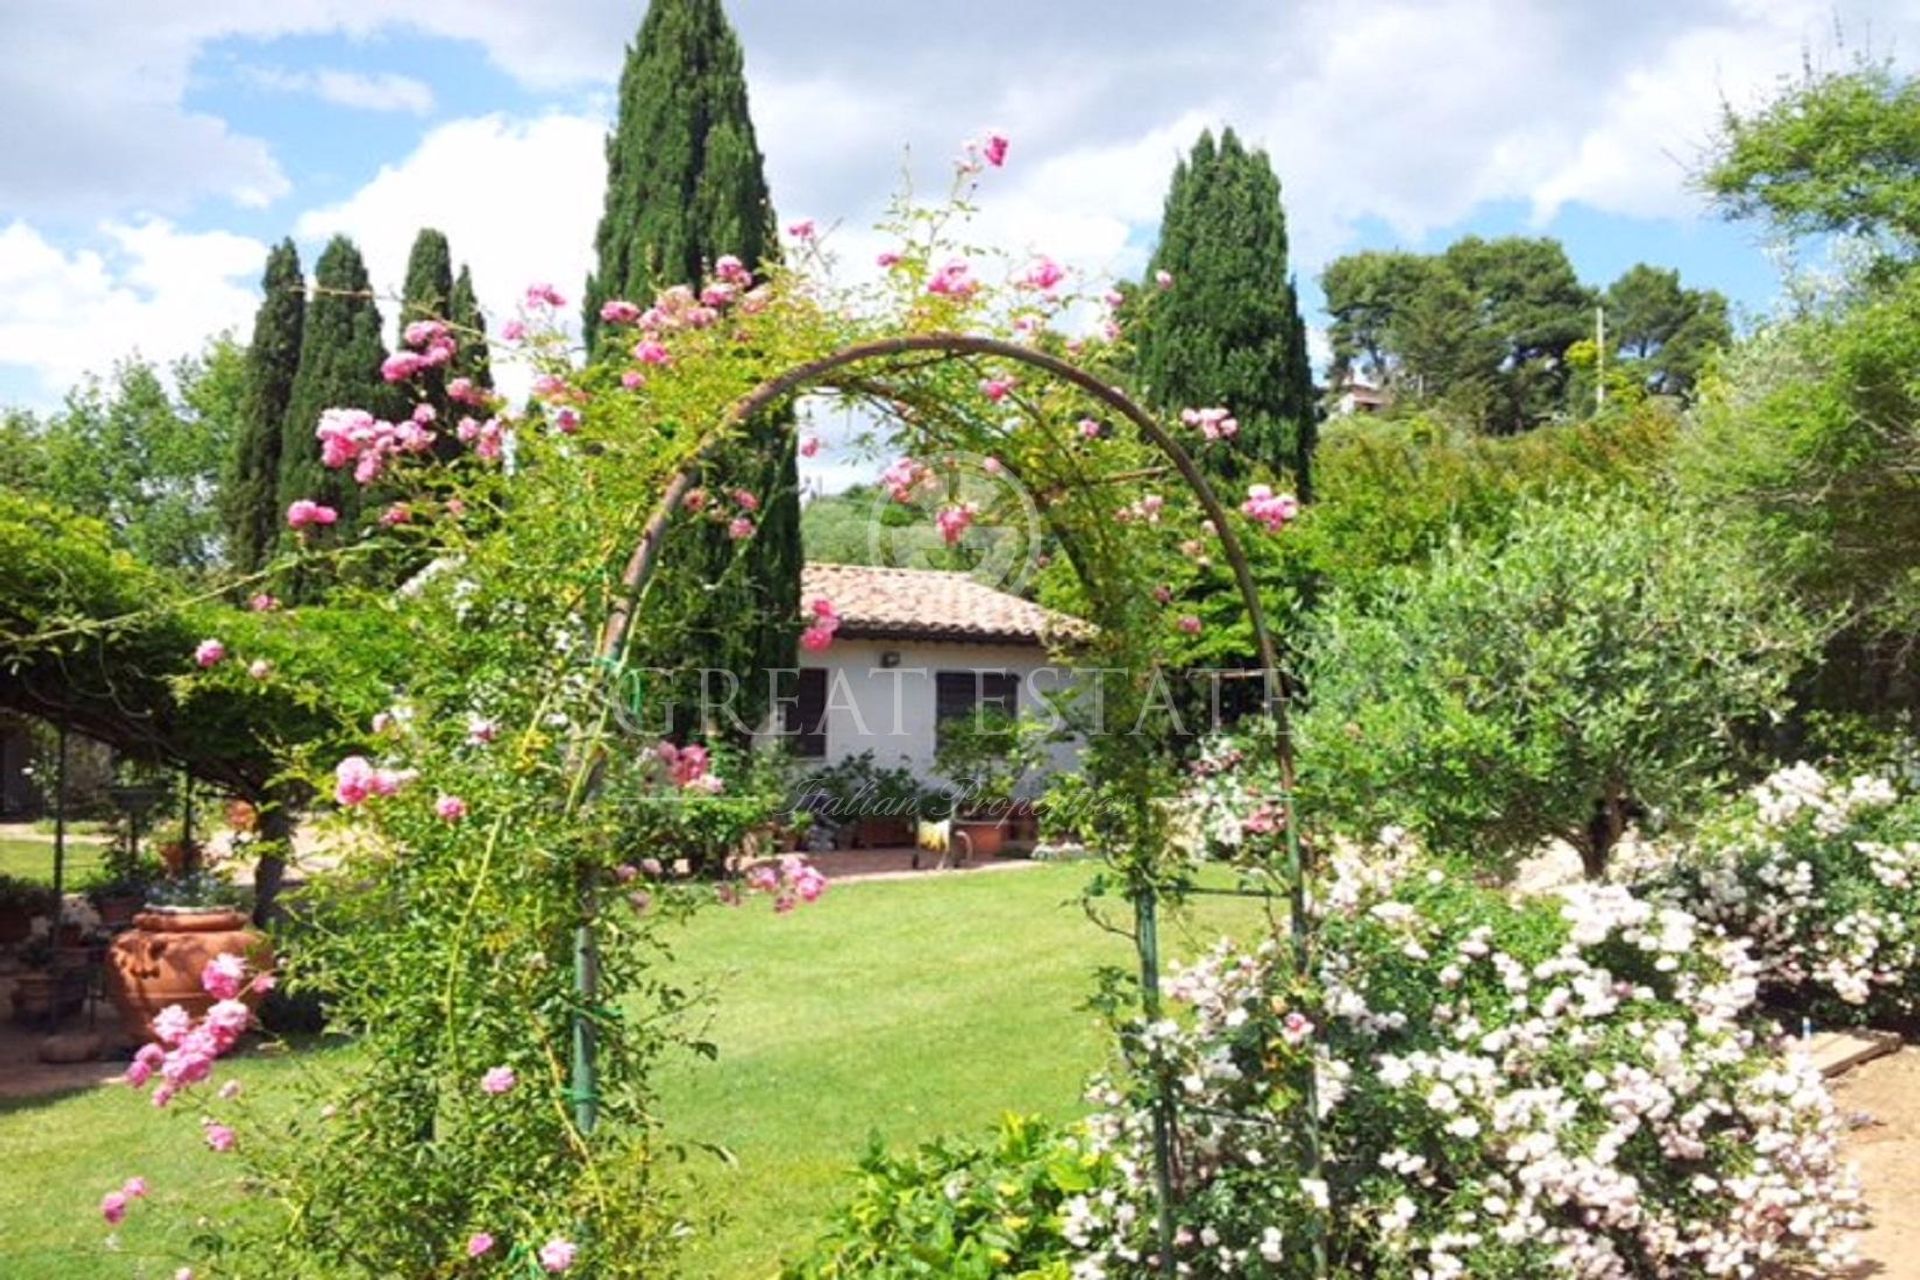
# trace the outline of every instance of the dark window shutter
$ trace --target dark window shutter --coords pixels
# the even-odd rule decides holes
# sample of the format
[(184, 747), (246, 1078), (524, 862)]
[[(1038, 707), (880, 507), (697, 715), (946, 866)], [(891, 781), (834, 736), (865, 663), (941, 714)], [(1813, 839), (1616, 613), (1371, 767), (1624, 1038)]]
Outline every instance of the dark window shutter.
[(828, 689), (828, 671), (820, 668), (803, 668), (798, 671), (795, 689), (796, 701), (782, 704), (783, 730), (796, 757), (812, 759), (824, 758), (827, 753), (826, 705)]
[(1020, 678), (1012, 673), (992, 671), (935, 672), (936, 720), (936, 738), (941, 737), (943, 726), (952, 721), (970, 719), (987, 707), (997, 708), (1010, 716), (1017, 715)]
[(957, 672), (944, 671), (936, 673), (936, 720), (940, 722), (972, 716), (978, 703), (978, 686), (975, 672)]

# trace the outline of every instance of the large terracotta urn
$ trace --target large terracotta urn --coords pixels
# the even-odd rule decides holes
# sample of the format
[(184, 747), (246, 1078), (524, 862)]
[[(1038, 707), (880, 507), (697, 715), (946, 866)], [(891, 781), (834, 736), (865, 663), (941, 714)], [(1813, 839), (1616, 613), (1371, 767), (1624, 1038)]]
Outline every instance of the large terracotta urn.
[[(224, 908), (184, 910), (147, 910), (134, 916), (133, 927), (116, 936), (108, 955), (107, 988), (128, 1034), (143, 1041), (154, 1039), (151, 1019), (168, 1006), (178, 1004), (197, 1019), (216, 1002), (202, 985), (201, 976), (207, 964), (220, 954), (229, 953), (246, 957), (251, 975), (271, 966), (272, 955), (264, 935), (251, 927), (242, 912)], [(253, 1008), (262, 997), (249, 986), (240, 997)]]

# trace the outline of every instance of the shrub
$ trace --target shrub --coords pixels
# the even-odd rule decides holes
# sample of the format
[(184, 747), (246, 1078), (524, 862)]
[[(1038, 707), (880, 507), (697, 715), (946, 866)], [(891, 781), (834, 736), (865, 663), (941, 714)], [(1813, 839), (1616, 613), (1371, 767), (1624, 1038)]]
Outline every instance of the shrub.
[(953, 1138), (926, 1144), (910, 1155), (890, 1155), (876, 1143), (858, 1165), (858, 1189), (809, 1257), (784, 1269), (784, 1280), (890, 1280), (895, 1277), (1067, 1279), (1069, 1275), (1061, 1209), (1066, 1201), (1110, 1179), (1105, 1164), (1071, 1133), (1054, 1129), (1035, 1118), (1007, 1117), (990, 1145)]
[[(1838, 1159), (1838, 1116), (1812, 1065), (1776, 1052), (1773, 1027), (1755, 1014), (1756, 968), (1740, 942), (1714, 936), (1689, 914), (1611, 886), (1582, 886), (1565, 901), (1515, 901), (1401, 850), (1378, 849), (1367, 864), (1342, 857), (1318, 907), (1324, 919), (1310, 982), (1297, 981), (1274, 943), (1250, 949), (1226, 942), (1167, 984), (1178, 1012), (1120, 1026), (1124, 1065), (1090, 1090), (1098, 1111), (1081, 1127), (1042, 1140), (1015, 1126), (993, 1148), (943, 1141), (904, 1158), (869, 1154), (856, 1193), (814, 1255), (787, 1279), (1008, 1274), (1094, 1280), (1159, 1274), (1151, 1112), (1163, 1081), (1176, 1097), (1172, 1152), (1178, 1273), (1184, 1277), (1310, 1277), (1317, 1246), (1331, 1275), (1476, 1280), (1749, 1274), (1766, 1263), (1837, 1262), (1856, 1189)], [(1309, 1176), (1300, 1085), (1310, 1065), (1318, 1081), (1322, 1177)], [(963, 1270), (998, 1246), (1007, 1252), (1000, 1271)]]
[(1438, 850), (1517, 858), (1556, 836), (1580, 849), (1590, 875), (1599, 875), (1612, 844), (1641, 808), (1685, 809), (1742, 760), (1742, 732), (1784, 708), (1790, 681), (1816, 651), (1824, 629), (1699, 513), (1644, 507), (1618, 497), (1560, 504), (1528, 503), (1503, 544), (1454, 544), (1423, 570), (1402, 572), (1375, 601), (1337, 594), (1318, 621), (1301, 672), (1309, 700), (1298, 722), (1305, 812), (1311, 818), (1332, 815), (1352, 834), (1403, 820)]
[(1779, 771), (1703, 825), (1687, 843), (1664, 849), (1670, 860), (1649, 878), (1646, 891), (1750, 942), (1765, 999), (1823, 1023), (1915, 1023), (1920, 1006), (1920, 799), (1902, 794), (1886, 776), (1861, 774), (1842, 784), (1806, 763)]
[[(1097, 1087), (1096, 1148), (1129, 1174), (1115, 1199), (1083, 1194), (1066, 1205), (1067, 1236), (1081, 1256), (1076, 1278), (1147, 1274), (1155, 1248), (1150, 1101), (1155, 1080), (1169, 1081), (1179, 1094), (1174, 1156), (1179, 1258), (1184, 1276), (1311, 1276), (1311, 1246), (1324, 1247), (1329, 1274), (1392, 1277), (1692, 1276), (1741, 1273), (1770, 1260), (1835, 1257), (1852, 1187), (1838, 1162), (1836, 1113), (1817, 1071), (1775, 1055), (1753, 1017), (1754, 973), (1739, 944), (1709, 937), (1684, 911), (1656, 907), (1617, 887), (1584, 887), (1566, 902), (1518, 903), (1412, 860), (1366, 869), (1347, 864), (1329, 889), (1314, 976), (1323, 1003), (1308, 1000), (1272, 944), (1252, 951), (1225, 943), (1170, 985), (1187, 1014), (1124, 1028), (1131, 1070)], [(1324, 1181), (1307, 1176), (1298, 1078), (1310, 1059), (1318, 1063)]]

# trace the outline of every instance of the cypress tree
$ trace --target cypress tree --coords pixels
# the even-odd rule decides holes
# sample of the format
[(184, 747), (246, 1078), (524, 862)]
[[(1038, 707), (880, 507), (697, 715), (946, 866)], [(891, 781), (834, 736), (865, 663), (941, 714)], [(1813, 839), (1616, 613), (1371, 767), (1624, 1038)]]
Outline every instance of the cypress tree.
[(619, 116), (606, 145), (608, 176), (603, 214), (596, 233), (597, 268), (587, 280), (584, 322), (590, 351), (597, 336), (601, 304), (621, 296), (644, 304), (663, 286), (697, 282), (716, 257), (733, 253), (751, 268), (778, 255), (773, 214), (749, 108), (741, 48), (718, 0), (653, 0), (627, 56), (621, 79)]
[(469, 267), (463, 263), (453, 284), (446, 317), (455, 325), (459, 346), (451, 366), (451, 377), (468, 377), (476, 386), (489, 389), (493, 386), (489, 353), (486, 343), (486, 322), (475, 292)]
[[(645, 304), (662, 288), (683, 282), (697, 287), (716, 259), (730, 253), (754, 270), (778, 257), (775, 221), (750, 113), (741, 48), (718, 0), (652, 0), (620, 77), (620, 113), (606, 146), (608, 177), (603, 214), (596, 235), (597, 267), (587, 280), (584, 326), (590, 352), (599, 336), (599, 310), (607, 299), (624, 298)], [(713, 592), (695, 627), (700, 641), (741, 679), (746, 720), (763, 712), (767, 670), (793, 666), (798, 628), (800, 559), (800, 507), (791, 415), (781, 413), (751, 425), (742, 447), (704, 481), (714, 489), (748, 488), (765, 495), (758, 532), (744, 550), (708, 524), (686, 532), (680, 554), (697, 559), (709, 584), (727, 579), (729, 587)], [(727, 576), (736, 554), (747, 561)]]
[(269, 252), (263, 280), (263, 300), (256, 317), (247, 357), (242, 419), (220, 499), (232, 566), (244, 573), (258, 570), (270, 557), (278, 536), (282, 511), (277, 502), (283, 430), (301, 351), (306, 306), (305, 285), (297, 250), (290, 237)]
[(359, 488), (348, 473), (324, 468), (315, 431), (323, 410), (334, 407), (357, 407), (391, 418), (399, 399), (383, 382), (380, 370), (387, 353), (382, 342), (382, 322), (362, 256), (351, 240), (338, 235), (326, 246), (316, 266), (314, 295), (307, 306), (298, 367), (284, 419), (276, 509), (279, 514), (294, 500), (306, 498), (337, 509), (343, 529), (355, 523), (361, 506)]
[(1209, 471), (1228, 485), (1240, 483), (1255, 466), (1291, 473), (1302, 497), (1308, 494), (1316, 405), (1304, 327), (1288, 265), (1288, 239), (1280, 183), (1264, 150), (1247, 150), (1229, 127), (1216, 143), (1209, 130), (1175, 169), (1144, 291), (1154, 291), (1159, 271), (1172, 275), (1172, 288), (1155, 296), (1136, 328), (1139, 373), (1150, 401), (1163, 413), (1221, 404), (1231, 410), (1241, 426), (1233, 445), (1205, 450)]
[[(450, 320), (454, 284), (448, 238), (436, 228), (421, 228), (411, 248), (403, 289), (396, 348), (403, 346), (406, 326), (420, 320)], [(457, 420), (457, 409), (445, 391), (449, 375), (445, 368), (432, 368), (415, 375), (407, 393), (435, 409), (441, 435), (436, 451), (442, 457), (451, 456), (459, 447), (451, 432), (451, 424)]]
[(403, 290), (403, 304), (400, 322), (403, 331), (406, 324), (423, 319), (444, 319), (449, 316), (453, 281), (449, 244), (444, 233), (432, 228), (422, 228), (417, 234), (410, 252)]

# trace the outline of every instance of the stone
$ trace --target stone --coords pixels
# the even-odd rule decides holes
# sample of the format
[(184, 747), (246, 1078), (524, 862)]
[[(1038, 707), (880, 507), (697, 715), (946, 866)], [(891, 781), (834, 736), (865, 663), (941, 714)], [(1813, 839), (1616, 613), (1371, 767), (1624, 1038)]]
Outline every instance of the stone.
[(73, 1031), (48, 1035), (40, 1044), (39, 1057), (42, 1062), (59, 1064), (89, 1062), (99, 1057), (105, 1046), (105, 1039), (100, 1033), (92, 1031)]

